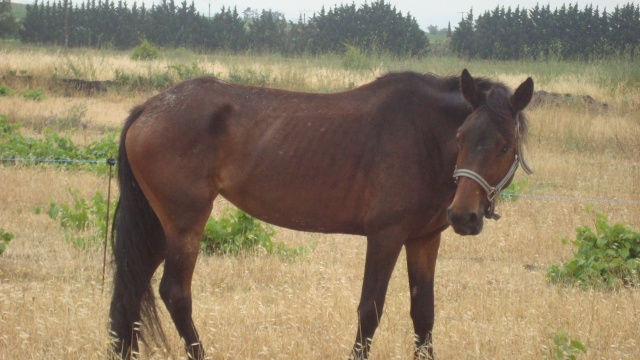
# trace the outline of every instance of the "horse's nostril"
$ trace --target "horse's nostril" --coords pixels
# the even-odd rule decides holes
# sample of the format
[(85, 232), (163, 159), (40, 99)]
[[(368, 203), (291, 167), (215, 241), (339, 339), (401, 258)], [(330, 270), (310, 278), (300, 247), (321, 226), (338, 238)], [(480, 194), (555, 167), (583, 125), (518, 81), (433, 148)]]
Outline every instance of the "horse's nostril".
[(476, 226), (480, 220), (478, 214), (474, 212), (462, 213), (454, 213), (450, 207), (448, 210), (448, 218), (451, 225), (455, 223), (460, 225), (465, 224), (465, 226)]
[(467, 220), (469, 225), (471, 225), (475, 226), (478, 222), (479, 218), (477, 214), (478, 213), (472, 212), (468, 214), (468, 218)]
[(482, 228), (483, 222), (482, 216), (477, 213), (473, 212), (469, 212), (457, 213), (449, 209), (448, 215), (449, 223), (453, 228), (456, 233), (462, 235), (475, 235), (479, 234)]

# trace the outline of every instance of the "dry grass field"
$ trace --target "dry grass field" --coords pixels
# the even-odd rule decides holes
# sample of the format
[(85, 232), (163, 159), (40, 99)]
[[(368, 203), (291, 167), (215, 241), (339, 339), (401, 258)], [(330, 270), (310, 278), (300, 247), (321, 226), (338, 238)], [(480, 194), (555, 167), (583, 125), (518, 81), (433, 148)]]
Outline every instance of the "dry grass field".
[[(127, 53), (81, 49), (67, 53), (49, 48), (31, 48), (0, 44), (0, 76), (11, 74), (30, 76), (30, 83), (10, 83), (18, 92), (29, 86), (43, 89), (46, 99), (36, 102), (15, 96), (0, 97), (0, 113), (30, 123), (22, 128), (24, 134), (39, 136), (37, 123), (78, 105), (86, 109), (80, 128), (69, 133), (79, 143), (85, 143), (119, 127), (129, 109), (156, 91), (113, 91), (88, 97), (81, 92), (63, 95), (50, 89), (51, 78), (81, 77), (88, 80), (112, 80), (116, 70), (145, 74), (163, 70), (172, 63), (194, 64), (225, 79), (233, 72), (269, 75), (274, 86), (310, 91), (335, 91), (365, 83), (388, 71), (404, 69), (454, 75), (467, 66), (473, 75), (493, 77), (514, 87), (530, 75), (540, 90), (589, 96), (610, 106), (606, 109), (576, 101), (529, 108), (530, 135), (526, 156), (535, 173), (528, 177), (521, 171), (515, 176), (525, 192), (560, 197), (633, 200), (635, 204), (532, 198), (522, 198), (497, 204), (502, 220), (488, 222), (479, 237), (461, 237), (448, 230), (444, 233), (436, 273), (436, 323), (434, 329), (435, 354), (438, 359), (552, 359), (553, 335), (562, 332), (585, 345), (586, 353), (577, 356), (587, 359), (640, 359), (640, 288), (609, 291), (558, 287), (544, 279), (548, 266), (569, 259), (573, 248), (560, 242), (562, 238), (573, 239), (576, 226), (593, 225), (594, 215), (586, 209), (595, 209), (615, 221), (640, 229), (640, 97), (640, 86), (626, 80), (632, 64), (557, 64), (476, 62), (468, 63), (457, 59), (379, 60), (370, 71), (343, 70), (338, 58), (283, 59), (273, 56), (261, 57), (167, 53), (162, 60), (140, 63), (129, 60)], [(200, 257), (194, 278), (194, 319), (210, 359), (342, 359), (347, 357), (356, 333), (356, 313), (363, 272), (365, 239), (350, 236), (313, 234), (277, 229), (276, 239), (292, 246), (316, 243), (315, 250), (289, 261), (276, 256)], [(102, 250), (81, 251), (67, 243), (58, 224), (46, 216), (34, 214), (35, 207), (53, 202), (70, 203), (69, 189), (79, 189), (87, 198), (99, 190), (106, 194), (107, 178), (85, 172), (67, 171), (44, 166), (0, 166), (0, 227), (16, 235), (0, 259), (0, 359), (98, 359), (106, 356), (111, 274), (109, 267), (102, 289)], [(385, 313), (374, 340), (372, 359), (410, 359), (413, 348), (406, 267), (403, 254), (398, 262), (389, 287)], [(163, 324), (172, 345), (171, 349), (143, 349), (145, 359), (186, 359), (168, 314), (162, 309)], [(214, 216), (229, 206), (222, 198), (215, 205)]]

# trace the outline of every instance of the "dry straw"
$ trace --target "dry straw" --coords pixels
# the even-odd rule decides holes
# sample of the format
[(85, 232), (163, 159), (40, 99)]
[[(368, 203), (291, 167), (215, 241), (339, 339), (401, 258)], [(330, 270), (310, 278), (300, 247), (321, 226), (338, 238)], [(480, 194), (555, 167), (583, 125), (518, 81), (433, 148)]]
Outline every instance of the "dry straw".
[[(640, 359), (640, 291), (628, 288), (613, 292), (559, 288), (545, 281), (546, 268), (571, 256), (571, 247), (561, 245), (561, 238), (574, 238), (576, 226), (592, 224), (594, 217), (584, 210), (590, 203), (523, 198), (497, 204), (502, 220), (488, 223), (481, 236), (463, 237), (445, 231), (436, 274), (436, 321), (434, 333), (436, 355), (443, 359), (541, 359), (554, 347), (549, 335), (561, 329), (587, 347), (586, 359)], [(307, 234), (277, 228), (277, 239), (295, 247), (316, 241), (318, 247), (308, 255), (290, 261), (268, 256), (199, 258), (193, 284), (195, 320), (209, 356), (215, 359), (339, 359), (347, 356), (356, 332), (356, 312), (363, 271), (365, 241), (354, 236)], [(78, 250), (66, 243), (61, 229), (45, 216), (34, 214), (33, 209), (50, 201), (69, 202), (69, 187), (89, 197), (98, 189), (107, 190), (104, 176), (29, 166), (0, 166), (0, 226), (16, 235), (0, 259), (0, 359), (78, 359), (106, 357), (109, 291), (101, 292), (102, 252)], [(519, 172), (515, 181), (527, 184), (524, 191), (561, 196), (640, 200), (640, 112), (638, 87), (612, 86), (597, 79), (591, 64), (565, 75), (552, 76), (540, 66), (521, 64), (480, 62), (465, 65), (476, 75), (486, 75), (515, 85), (531, 74), (540, 89), (586, 95), (610, 104), (609, 110), (594, 109), (579, 103), (542, 106), (530, 109), (531, 136), (526, 153), (535, 174), (525, 179)], [(429, 58), (418, 61), (379, 59), (381, 66), (372, 71), (352, 72), (341, 69), (338, 58), (285, 59), (219, 55), (193, 55), (183, 63), (195, 62), (224, 78), (232, 71), (267, 73), (280, 85), (299, 90), (335, 91), (367, 82), (390, 69), (409, 68), (451, 75), (463, 67), (461, 60)], [(36, 86), (46, 89), (53, 73), (72, 75), (69, 63), (95, 80), (112, 80), (115, 69), (144, 73), (163, 70), (168, 65), (182, 60), (168, 58), (149, 63), (132, 62), (126, 53), (82, 50), (65, 53), (42, 49), (0, 49), (0, 74), (24, 71), (34, 76)], [(72, 104), (82, 103), (88, 108), (84, 119), (90, 126), (73, 133), (78, 140), (99, 138), (105, 127), (118, 127), (131, 107), (155, 92), (114, 92), (86, 98), (80, 93), (65, 98), (50, 92), (40, 104), (14, 98), (0, 98), (0, 113), (29, 119), (43, 113), (64, 113)], [(413, 344), (405, 261), (400, 259), (389, 286), (387, 306), (373, 345), (373, 359), (410, 359)], [(613, 221), (640, 228), (640, 205), (603, 203), (596, 206)], [(143, 358), (184, 358), (181, 345), (165, 312), (163, 318), (173, 348), (167, 350), (142, 348)], [(230, 205), (221, 200), (215, 205), (214, 216)]]

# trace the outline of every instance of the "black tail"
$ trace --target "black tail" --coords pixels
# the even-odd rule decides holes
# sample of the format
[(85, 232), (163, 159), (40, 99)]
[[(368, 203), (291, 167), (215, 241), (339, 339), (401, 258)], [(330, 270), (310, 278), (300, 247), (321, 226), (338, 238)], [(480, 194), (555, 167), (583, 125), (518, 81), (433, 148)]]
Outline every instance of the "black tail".
[(113, 350), (118, 357), (128, 358), (138, 351), (138, 340), (144, 340), (139, 333), (142, 326), (152, 340), (159, 340), (166, 345), (166, 340), (160, 324), (150, 281), (153, 274), (163, 259), (165, 240), (164, 233), (157, 217), (135, 179), (126, 154), (125, 139), (128, 129), (143, 111), (144, 107), (138, 107), (133, 109), (123, 128), (120, 141), (118, 157), (118, 177), (120, 196), (115, 212), (112, 233), (112, 247), (115, 264), (114, 287), (110, 310), (110, 328), (113, 339)]

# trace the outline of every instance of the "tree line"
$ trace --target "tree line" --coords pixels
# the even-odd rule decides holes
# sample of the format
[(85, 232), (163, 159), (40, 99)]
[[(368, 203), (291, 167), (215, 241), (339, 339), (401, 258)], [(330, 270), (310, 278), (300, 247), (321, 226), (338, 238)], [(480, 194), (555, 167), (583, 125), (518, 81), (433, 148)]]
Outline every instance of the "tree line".
[[(385, 52), (400, 56), (414, 56), (429, 53), (429, 41), (411, 13), (404, 15), (388, 2), (377, 0), (358, 7), (354, 4), (335, 6), (327, 11), (323, 8), (308, 18), (301, 15), (297, 22), (287, 21), (282, 13), (269, 10), (246, 9), (241, 13), (235, 8), (223, 8), (210, 16), (199, 13), (193, 4), (183, 0), (179, 5), (173, 0), (164, 0), (148, 9), (144, 4), (128, 6), (126, 0), (86, 0), (72, 4), (70, 0), (36, 0), (33, 5), (28, 5), (26, 15), (19, 27), (3, 26), (14, 21), (6, 13), (11, 0), (2, 0), (0, 15), (0, 37), (6, 37), (13, 31), (23, 42), (50, 44), (71, 47), (99, 47), (132, 48), (145, 39), (156, 45), (166, 47), (183, 47), (196, 50), (215, 50), (271, 52), (289, 55), (340, 52), (350, 46), (354, 46), (366, 52)], [(640, 6), (629, 3), (609, 11), (588, 5), (581, 9), (575, 4), (563, 5), (558, 8), (537, 5), (531, 9), (499, 6), (475, 18), (471, 9), (452, 32), (450, 25), (446, 30), (447, 41), (437, 48), (447, 47), (456, 54), (471, 58), (494, 59), (574, 59), (585, 60), (618, 56), (634, 58), (640, 50)], [(440, 33), (437, 27), (428, 26), (430, 34)]]
[(86, 46), (99, 47), (131, 48), (144, 39), (158, 46), (213, 50), (277, 52), (285, 55), (307, 53), (312, 54), (341, 51), (347, 44), (366, 50), (383, 51), (402, 56), (426, 53), (429, 44), (425, 33), (420, 28), (415, 18), (409, 14), (404, 15), (384, 0), (378, 0), (356, 8), (355, 4), (335, 6), (328, 11), (323, 8), (308, 19), (300, 17), (297, 22), (287, 21), (282, 14), (269, 10), (244, 12), (244, 17), (234, 8), (224, 8), (210, 17), (198, 13), (192, 1), (190, 5), (184, 0), (178, 5), (172, 0), (164, 0), (148, 9), (144, 4), (128, 6), (125, 0), (87, 0), (75, 5), (69, 0), (37, 1), (28, 8), (19, 33), (22, 42), (52, 44), (70, 47)]
[(551, 58), (587, 60), (617, 56), (627, 56), (633, 59), (640, 50), (640, 6), (629, 3), (608, 12), (605, 8), (602, 12), (590, 4), (581, 9), (575, 4), (563, 5), (559, 8), (552, 10), (549, 5), (543, 6), (536, 5), (533, 9), (496, 7), (493, 11), (488, 11), (474, 19), (472, 10), (460, 22), (452, 35), (450, 43), (452, 50), (458, 54), (472, 58), (493, 59), (547, 59)]

